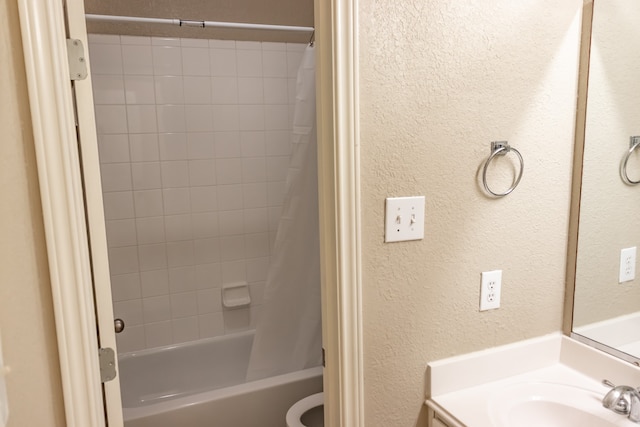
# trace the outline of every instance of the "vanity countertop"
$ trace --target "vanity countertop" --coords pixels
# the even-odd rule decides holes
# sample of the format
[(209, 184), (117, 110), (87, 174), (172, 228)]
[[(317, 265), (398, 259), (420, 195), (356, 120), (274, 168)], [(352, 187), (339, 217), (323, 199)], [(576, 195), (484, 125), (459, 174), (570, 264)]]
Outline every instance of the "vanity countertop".
[(428, 367), (428, 398), (426, 403), (453, 427), (489, 427), (500, 425), (498, 421), (501, 405), (523, 385), (535, 384), (552, 386), (564, 393), (564, 386), (568, 397), (575, 389), (589, 394), (589, 399), (593, 400), (594, 409), (599, 411), (616, 426), (637, 426), (624, 417), (607, 410), (601, 411), (601, 398), (610, 390), (601, 383), (604, 378), (616, 384), (640, 386), (640, 368), (578, 342), (558, 333), (430, 363)]

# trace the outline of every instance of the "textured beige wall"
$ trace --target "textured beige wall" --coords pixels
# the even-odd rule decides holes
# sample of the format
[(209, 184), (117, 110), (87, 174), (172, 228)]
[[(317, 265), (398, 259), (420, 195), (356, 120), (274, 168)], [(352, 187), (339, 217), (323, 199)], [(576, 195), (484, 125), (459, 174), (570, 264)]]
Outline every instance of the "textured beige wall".
[[(366, 425), (370, 427), (426, 425), (424, 406), (426, 364), (430, 361), (561, 330), (562, 320), (571, 171), (576, 100), (581, 0), (557, 2), (552, 0), (463, 2), (411, 0), (388, 2), (359, 0), (359, 24), (362, 197), (363, 293)], [(522, 153), (526, 165), (521, 185), (510, 195), (497, 200), (484, 197), (477, 179), (478, 169), (489, 153), (489, 142), (506, 139)], [(383, 244), (384, 201), (387, 196), (426, 195), (425, 240)], [(503, 269), (502, 307), (496, 311), (478, 312), (480, 272)], [(501, 158), (491, 176), (493, 185), (498, 191), (507, 187), (512, 173), (507, 160)]]
[(0, 149), (0, 192), (2, 199), (0, 206), (0, 305), (0, 327), (5, 363), (13, 369), (7, 379), (8, 395), (10, 407), (9, 427), (38, 426), (56, 427), (65, 425), (49, 277), (30, 116), (16, 0), (1, 0), (0, 5), (0, 93), (0, 127), (3, 133)]
[[(638, 311), (640, 307), (640, 279), (636, 273), (636, 280), (618, 284), (620, 249), (640, 245), (640, 228), (637, 223), (640, 206), (639, 188), (625, 185), (620, 178), (619, 167), (622, 158), (629, 146), (629, 136), (640, 135), (639, 113), (640, 82), (638, 78), (640, 41), (636, 25), (640, 17), (640, 4), (635, 0), (596, 0), (594, 4), (594, 11), (585, 135), (584, 163), (580, 218), (574, 314), (574, 325), (579, 326)], [(633, 154), (628, 164), (628, 173), (631, 179), (640, 180), (640, 152)]]

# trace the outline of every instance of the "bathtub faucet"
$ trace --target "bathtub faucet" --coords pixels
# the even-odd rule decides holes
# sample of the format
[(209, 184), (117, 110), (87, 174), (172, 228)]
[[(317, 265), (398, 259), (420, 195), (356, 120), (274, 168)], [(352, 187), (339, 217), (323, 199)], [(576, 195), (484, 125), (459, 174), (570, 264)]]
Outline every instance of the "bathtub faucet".
[(603, 380), (603, 384), (604, 384), (612, 388), (604, 397), (602, 403), (604, 407), (613, 411), (619, 414), (626, 415), (629, 419), (631, 421), (638, 423), (640, 422), (640, 393), (638, 389), (626, 385), (616, 386), (608, 380)]

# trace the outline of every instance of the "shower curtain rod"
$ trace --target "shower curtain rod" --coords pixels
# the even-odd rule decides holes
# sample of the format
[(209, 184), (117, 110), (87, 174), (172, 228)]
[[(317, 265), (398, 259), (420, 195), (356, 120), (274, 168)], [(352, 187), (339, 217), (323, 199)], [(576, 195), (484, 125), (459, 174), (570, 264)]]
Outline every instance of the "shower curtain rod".
[(315, 27), (292, 26), (264, 24), (238, 23), (231, 22), (209, 21), (186, 20), (166, 18), (152, 18), (123, 16), (109, 15), (85, 14), (87, 20), (104, 22), (139, 23), (159, 24), (183, 26), (193, 27), (210, 28), (245, 29), (282, 31), (305, 32), (313, 32)]

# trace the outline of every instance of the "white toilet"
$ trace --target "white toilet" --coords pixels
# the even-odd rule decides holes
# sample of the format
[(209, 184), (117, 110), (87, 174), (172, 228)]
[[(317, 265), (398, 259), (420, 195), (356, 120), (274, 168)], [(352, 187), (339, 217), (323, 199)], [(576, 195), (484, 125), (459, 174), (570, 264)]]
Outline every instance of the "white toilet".
[(323, 392), (314, 394), (300, 400), (290, 407), (286, 415), (286, 423), (287, 427), (323, 427), (324, 423)]

